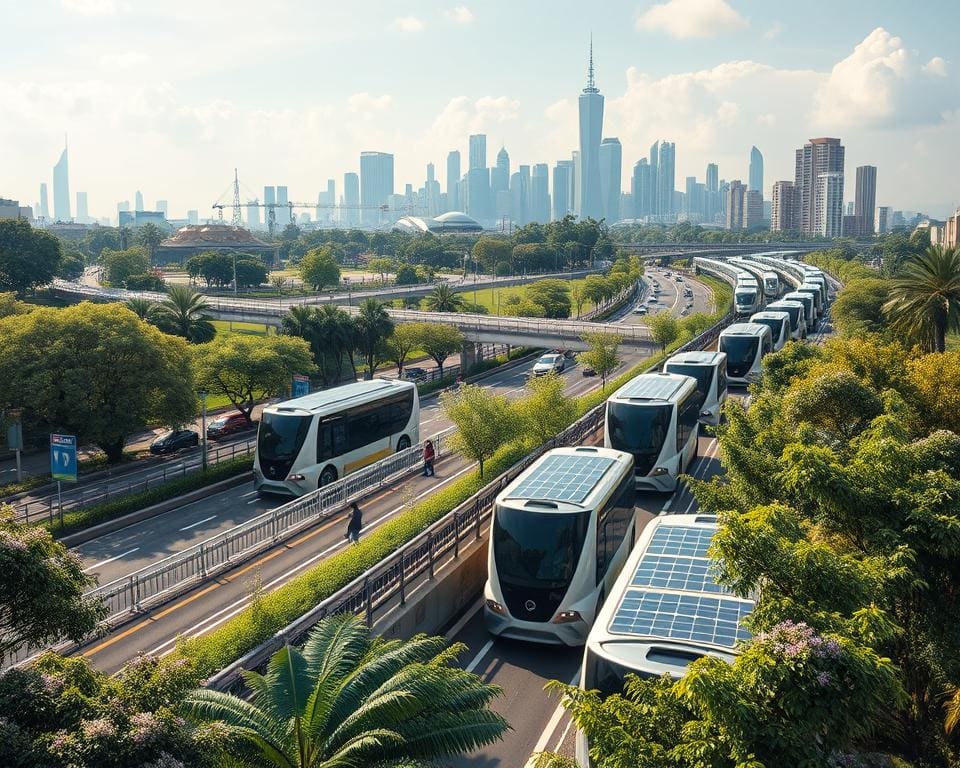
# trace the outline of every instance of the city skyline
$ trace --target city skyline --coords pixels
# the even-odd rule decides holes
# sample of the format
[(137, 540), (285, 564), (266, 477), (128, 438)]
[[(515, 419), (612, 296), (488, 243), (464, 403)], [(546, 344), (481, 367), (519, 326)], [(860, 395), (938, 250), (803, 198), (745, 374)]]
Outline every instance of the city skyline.
[[(458, 83), (422, 92), (382, 83), (379, 91), (360, 71), (317, 94), (318, 112), (303, 112), (311, 90), (291, 95), (282, 87), (241, 97), (229, 78), (217, 96), (186, 87), (179, 65), (147, 44), (139, 62), (126, 61), (112, 47), (96, 59), (96, 73), (78, 72), (83, 87), (65, 95), (71, 80), (66, 53), (39, 67), (30, 52), (16, 50), (1, 88), (14, 118), (0, 128), (0, 166), (5, 167), (4, 193), (34, 204), (67, 131), (71, 136), (70, 185), (87, 192), (91, 216), (109, 215), (138, 188), (151, 199), (168, 199), (173, 218), (194, 207), (204, 216), (228, 188), (236, 165), (248, 190), (256, 191), (277, 178), (287, 181), (291, 199), (316, 200), (332, 177), (340, 186), (345, 173), (359, 171), (359, 152), (372, 149), (395, 155), (397, 192), (407, 183), (422, 185), (426, 163), (434, 162), (441, 189), (448, 189), (444, 159), (455, 149), (466, 159), (470, 134), (486, 134), (489, 153), (505, 145), (516, 164), (553, 166), (578, 147), (577, 97), (582, 86), (587, 33), (568, 19), (566, 25), (542, 22), (562, 34), (553, 41), (570, 52), (548, 74), (528, 59), (513, 65), (511, 78), (503, 78), (500, 62), (492, 62), (483, 83), (465, 66), (448, 66)], [(629, 193), (633, 168), (651, 142), (663, 137), (676, 144), (675, 180), (702, 175), (707, 162), (718, 162), (721, 178), (747, 180), (749, 148), (755, 144), (765, 156), (764, 198), (769, 200), (774, 182), (793, 179), (791, 152), (811, 135), (841, 135), (849, 152), (847, 168), (880, 163), (877, 203), (944, 216), (958, 198), (937, 159), (955, 146), (959, 127), (957, 75), (937, 34), (921, 34), (903, 13), (884, 14), (887, 30), (864, 21), (829, 31), (816, 49), (797, 45), (816, 25), (788, 12), (734, 2), (726, 4), (747, 26), (703, 31), (681, 29), (676, 12), (673, 24), (650, 22), (650, 3), (636, 7), (619, 4), (602, 26), (594, 20), (596, 80), (606, 98), (603, 138), (617, 137), (622, 145), (621, 190)], [(475, 50), (491, 32), (500, 4), (469, 9), (473, 20), (459, 23), (441, 13), (421, 31), (391, 28), (395, 8), (372, 2), (379, 11), (381, 55), (419, 40), (407, 53), (416, 60), (425, 46), (433, 55), (456, 40)], [(53, 39), (59, 23), (125, 29), (144, 13), (118, 4), (73, 2), (54, 5)], [(145, 63), (162, 64), (162, 92), (149, 104), (113, 93), (105, 82), (113, 76), (129, 92), (128, 74), (142, 74)], [(115, 120), (99, 120), (95, 108), (108, 92)], [(853, 95), (842, 84), (866, 76), (863, 92)], [(280, 37), (293, 32), (277, 20), (269, 28)], [(521, 29), (531, 9), (520, 3), (517, 20)], [(765, 14), (783, 15), (779, 28)], [(424, 19), (432, 5), (416, 4)], [(678, 0), (659, 5), (675, 12)], [(370, 9), (359, 17), (372, 24)], [(641, 40), (645, 55), (634, 53)]]

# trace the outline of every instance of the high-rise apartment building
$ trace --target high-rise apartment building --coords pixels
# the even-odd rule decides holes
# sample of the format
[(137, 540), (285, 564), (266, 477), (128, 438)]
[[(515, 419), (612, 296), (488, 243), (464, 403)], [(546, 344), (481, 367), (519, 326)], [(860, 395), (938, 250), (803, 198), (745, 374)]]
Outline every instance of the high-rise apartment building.
[[(363, 151), (360, 157), (360, 203), (364, 206), (379, 206), (386, 205), (390, 196), (394, 194), (394, 156), (388, 153), (373, 151)], [(368, 208), (364, 207), (361, 211), (361, 221), (368, 226), (376, 226), (380, 220), (380, 212), (375, 208)]]
[(469, 170), (487, 167), (486, 135), (482, 134), (469, 135)]
[(571, 186), (571, 204), (573, 213), (578, 216), (581, 209), (581, 180), (582, 170), (581, 155), (579, 150), (573, 150), (571, 156), (572, 167)]
[(167, 218), (168, 214), (168, 200), (157, 200), (155, 206), (155, 210), (163, 214), (164, 218)]
[(762, 154), (756, 146), (752, 146), (750, 154), (748, 185), (749, 190), (754, 190), (760, 192), (762, 203), (763, 191), (764, 163)]
[[(843, 173), (845, 149), (838, 138), (821, 137), (812, 139), (800, 149), (796, 150), (795, 181), (799, 205), (799, 215), (800, 231), (806, 235), (818, 234), (817, 212), (823, 208), (818, 196), (821, 186), (818, 181), (819, 176), (825, 173)], [(839, 209), (836, 213), (842, 219), (842, 198)], [(831, 214), (831, 220), (836, 217)]]
[(856, 220), (857, 235), (866, 236), (872, 235), (874, 231), (874, 223), (876, 196), (876, 166), (865, 165), (856, 168), (856, 179), (854, 213)]
[(552, 220), (561, 220), (568, 214), (572, 212), (571, 203), (571, 190), (573, 166), (572, 160), (561, 160), (556, 163), (553, 171), (552, 194)]
[(344, 174), (343, 189), (343, 207), (340, 213), (340, 221), (350, 226), (356, 226), (360, 220), (360, 211), (358, 207), (360, 204), (360, 184), (359, 175), (354, 172), (348, 172)]
[(743, 229), (748, 230), (761, 225), (763, 218), (763, 199), (759, 190), (749, 189), (744, 196), (743, 219)]
[(603, 205), (603, 215), (608, 225), (615, 223), (621, 219), (620, 206), (620, 198), (622, 186), (622, 148), (619, 139), (615, 137), (602, 139), (599, 152), (601, 197)]
[(199, 212), (195, 209), (191, 209), (187, 211), (187, 219), (190, 225), (197, 225), (199, 220)]
[(604, 99), (595, 84), (591, 39), (587, 84), (578, 98), (580, 159), (579, 180), (580, 192), (577, 213), (582, 219), (589, 217), (600, 219), (603, 215), (603, 204), (600, 177), (600, 150), (603, 121)]
[(76, 194), (76, 218), (77, 222), (85, 224), (89, 222), (88, 203), (87, 193), (79, 190)]
[(674, 202), (675, 182), (675, 143), (663, 140), (651, 146), (651, 156), (656, 155), (656, 161), (651, 160), (651, 166), (655, 167), (654, 194), (654, 212), (657, 216), (670, 218), (675, 212)]
[(746, 188), (740, 180), (734, 180), (729, 183), (727, 194), (726, 217), (726, 229), (736, 231), (743, 228), (744, 218), (744, 208)]
[(888, 233), (890, 228), (891, 212), (891, 207), (887, 206), (879, 206), (876, 210), (875, 230), (876, 234), (880, 235)]
[(247, 200), (247, 228), (252, 230), (261, 228), (261, 220), (259, 202), (257, 199)]
[(69, 187), (68, 154), (66, 143), (59, 159), (53, 169), (53, 188), (54, 216), (57, 221), (65, 222), (71, 220), (71, 209)]
[(638, 219), (652, 214), (652, 199), (651, 166), (646, 158), (642, 158), (634, 165), (631, 183), (632, 209), (632, 217)]
[(509, 190), (510, 172), (510, 159), (505, 147), (501, 147), (497, 155), (496, 161), (496, 165), (491, 171), (491, 189), (493, 196), (497, 195), (500, 191)]
[(41, 183), (40, 188), (39, 209), (37, 214), (46, 221), (48, 221), (50, 217), (48, 199), (48, 189), (46, 183)]
[(780, 180), (774, 183), (772, 195), (771, 226), (771, 231), (795, 231), (799, 229), (799, 206), (796, 186), (793, 182)]
[(715, 163), (711, 163), (706, 166), (705, 182), (706, 192), (719, 192), (719, 184), (718, 165)]
[(489, 220), (492, 216), (490, 184), (490, 169), (485, 167), (470, 168), (467, 174), (467, 195), (465, 203), (465, 212), (472, 217), (482, 222)]
[(844, 177), (842, 171), (820, 173), (817, 178), (816, 193), (817, 208), (814, 219), (815, 234), (828, 238), (838, 237), (843, 234), (843, 199)]
[(145, 209), (144, 198), (142, 193), (139, 189), (135, 193), (134, 211), (144, 211)]
[(543, 223), (550, 222), (549, 168), (545, 162), (533, 165), (531, 181), (531, 220)]
[(459, 194), (459, 186), (461, 178), (461, 158), (459, 150), (453, 150), (448, 153), (447, 162), (446, 188), (447, 190), (447, 205), (450, 210), (455, 211), (460, 211), (462, 207)]
[(289, 205), (288, 190), (287, 186), (276, 185), (276, 222), (280, 230), (289, 224), (293, 222), (293, 214), (292, 209)]

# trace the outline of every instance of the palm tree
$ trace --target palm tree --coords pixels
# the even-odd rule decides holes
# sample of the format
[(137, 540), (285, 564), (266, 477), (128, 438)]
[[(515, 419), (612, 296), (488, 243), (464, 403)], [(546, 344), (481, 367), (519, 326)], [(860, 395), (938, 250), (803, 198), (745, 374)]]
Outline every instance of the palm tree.
[(377, 353), (381, 350), (385, 340), (393, 333), (394, 325), (382, 303), (373, 298), (368, 298), (361, 303), (358, 314), (354, 319), (354, 325), (356, 329), (356, 348), (361, 352), (367, 363), (368, 369), (367, 378), (372, 378), (375, 370)]
[(489, 710), (487, 705), (501, 690), (450, 663), (463, 646), (444, 647), (445, 639), (420, 635), (408, 641), (372, 639), (368, 629), (357, 617), (340, 615), (322, 620), (312, 632), (303, 650), (288, 646), (274, 653), (264, 675), (248, 671), (244, 677), (252, 694), (251, 701), (202, 688), (187, 696), (186, 708), (200, 719), (222, 723), (230, 733), (227, 747), (244, 765), (289, 768), (354, 768), (408, 760), (423, 761), (466, 753), (501, 738), (508, 726), (502, 716)]
[(158, 306), (155, 302), (149, 299), (141, 297), (134, 297), (126, 301), (126, 307), (132, 311), (142, 320), (149, 322), (154, 322)]
[(443, 312), (455, 312), (462, 311), (465, 306), (465, 301), (461, 295), (453, 291), (448, 283), (439, 283), (429, 295), (425, 299), (427, 309), (432, 311)]
[(891, 279), (889, 298), (884, 305), (884, 310), (893, 328), (918, 344), (927, 352), (945, 352), (946, 333), (960, 331), (960, 249), (935, 246), (905, 262), (898, 277)]
[(310, 341), (315, 332), (317, 317), (313, 307), (301, 304), (291, 307), (281, 321), (281, 332), (286, 335), (298, 337)]
[[(353, 366), (352, 352), (354, 345), (355, 331), (353, 318), (343, 309), (329, 304), (325, 304), (318, 308), (315, 315), (318, 338), (323, 339), (324, 360), (329, 362), (336, 371), (336, 375), (334, 383), (339, 382), (342, 377), (344, 357), (348, 355)], [(321, 370), (326, 371), (329, 365), (321, 365)], [(356, 373), (354, 365), (354, 378)]]
[(157, 308), (157, 323), (160, 328), (168, 333), (186, 338), (190, 343), (203, 343), (212, 340), (217, 333), (209, 315), (205, 311), (208, 306), (205, 298), (187, 285), (173, 284), (167, 288), (168, 297)]

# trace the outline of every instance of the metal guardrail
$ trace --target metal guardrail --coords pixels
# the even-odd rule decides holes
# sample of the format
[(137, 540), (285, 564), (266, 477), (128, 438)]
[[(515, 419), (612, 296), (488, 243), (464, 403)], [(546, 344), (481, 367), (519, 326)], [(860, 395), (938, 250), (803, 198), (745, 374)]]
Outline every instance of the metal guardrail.
[[(62, 519), (62, 514), (109, 501), (118, 497), (145, 491), (170, 481), (203, 470), (202, 452), (198, 452), (174, 461), (167, 461), (151, 466), (146, 477), (124, 480), (122, 476), (113, 481), (108, 481), (89, 486), (65, 487), (60, 495), (54, 490), (42, 497), (14, 505), (15, 520), (26, 523), (47, 517), (51, 523), (57, 515)], [(251, 456), (255, 450), (256, 438), (222, 445), (207, 445), (207, 462), (209, 466), (240, 457)]]
[[(484, 522), (489, 519), (497, 494), (537, 458), (551, 448), (578, 444), (604, 424), (605, 404), (600, 404), (554, 438), (537, 448), (470, 498), (402, 547), (349, 584), (285, 627), (269, 639), (209, 679), (206, 686), (219, 690), (237, 690), (243, 686), (242, 670), (261, 668), (276, 651), (285, 645), (301, 643), (314, 625), (327, 616), (345, 612), (363, 616), (370, 626), (378, 612), (396, 603), (404, 604), (407, 592), (420, 580), (433, 578), (436, 569), (459, 558), (462, 543), (481, 537)], [(719, 322), (680, 348), (676, 352), (705, 348), (716, 340), (721, 330), (733, 321), (729, 313)], [(646, 370), (650, 371), (660, 368), (658, 364)]]

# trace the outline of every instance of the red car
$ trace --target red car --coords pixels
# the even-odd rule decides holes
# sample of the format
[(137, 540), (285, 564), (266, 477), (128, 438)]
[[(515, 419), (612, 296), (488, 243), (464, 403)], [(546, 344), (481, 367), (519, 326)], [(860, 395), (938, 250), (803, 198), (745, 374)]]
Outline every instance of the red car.
[(251, 428), (243, 414), (239, 412), (234, 412), (219, 416), (208, 424), (207, 429), (207, 435), (208, 439), (215, 440), (222, 438), (234, 433), (250, 429)]

